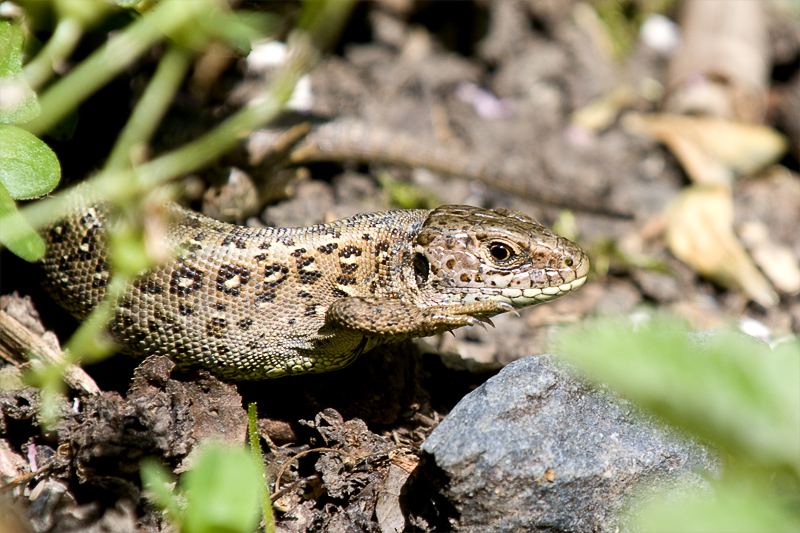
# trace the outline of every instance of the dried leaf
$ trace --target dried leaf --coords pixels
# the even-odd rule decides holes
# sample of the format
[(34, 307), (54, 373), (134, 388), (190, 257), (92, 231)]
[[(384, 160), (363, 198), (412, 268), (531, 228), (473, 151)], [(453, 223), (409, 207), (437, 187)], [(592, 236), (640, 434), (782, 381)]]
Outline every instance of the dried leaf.
[(657, 114), (645, 115), (630, 113), (623, 117), (622, 124), (628, 131), (652, 137), (664, 143), (678, 158), (687, 173), (696, 184), (722, 185), (730, 182), (735, 174), (749, 175), (773, 163), (783, 156), (788, 146), (785, 137), (768, 127), (741, 123), (717, 118)]
[(800, 263), (797, 257), (789, 247), (777, 242), (770, 238), (769, 229), (761, 221), (751, 221), (741, 225), (738, 232), (744, 244), (748, 249), (754, 261), (777, 289), (793, 296), (800, 293)]
[(607, 128), (613, 124), (622, 108), (630, 105), (635, 102), (636, 94), (628, 87), (619, 87), (593, 100), (585, 106), (572, 113), (570, 121), (573, 125), (580, 127), (587, 130), (598, 132)]
[(753, 300), (766, 307), (777, 305), (778, 297), (762, 274), (755, 266), (735, 235), (732, 228), (733, 212), (732, 201), (729, 189), (725, 187), (700, 187), (694, 186), (686, 189), (671, 205), (667, 214), (667, 244), (674, 255), (703, 274), (726, 286), (742, 289)]

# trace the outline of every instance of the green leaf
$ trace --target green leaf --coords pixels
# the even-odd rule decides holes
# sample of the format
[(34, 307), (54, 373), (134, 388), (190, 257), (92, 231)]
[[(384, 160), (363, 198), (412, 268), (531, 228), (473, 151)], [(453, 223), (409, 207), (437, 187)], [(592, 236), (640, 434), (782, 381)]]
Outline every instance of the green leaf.
[(46, 250), (44, 241), (26, 221), (18, 211), (14, 201), (0, 180), (0, 242), (12, 252), (28, 262), (35, 262), (42, 258)]
[(32, 134), (15, 126), (0, 123), (0, 181), (13, 199), (26, 199), (38, 197), (46, 194), (53, 190), (60, 180), (61, 170), (59, 162), (54, 152), (42, 141)]
[[(736, 476), (727, 476), (724, 480), (710, 482), (714, 492), (702, 491), (685, 491), (671, 494), (668, 488), (655, 486), (653, 491), (644, 495), (637, 513), (635, 530), (656, 533), (672, 533), (687, 532), (706, 533), (733, 532), (748, 533), (786, 533), (800, 531), (800, 517), (796, 511), (797, 501), (777, 493), (775, 485), (759, 475), (753, 476), (740, 471)], [(797, 486), (787, 488), (797, 496)]]
[(800, 476), (800, 350), (796, 341), (773, 351), (764, 343), (746, 335), (718, 330), (690, 336), (684, 326), (675, 320), (653, 318), (649, 324), (635, 328), (620, 320), (599, 320), (560, 332), (556, 344), (558, 350), (588, 372), (596, 379), (613, 387), (670, 423), (690, 431), (705, 440), (717, 444), (740, 461), (752, 462), (768, 467), (788, 467)]
[(179, 526), (182, 515), (176, 499), (173, 493), (172, 485), (176, 482), (173, 477), (164, 466), (154, 459), (147, 458), (141, 461), (140, 472), (143, 487), (147, 492), (148, 498), (155, 503), (157, 507), (168, 512), (171, 519)]
[(0, 95), (0, 123), (19, 123), (31, 120), (41, 112), (36, 95), (29, 86), (22, 72), (21, 56), (22, 52), (23, 37), (20, 28), (7, 21), (0, 20)]
[(279, 21), (276, 17), (270, 14), (240, 10), (229, 13), (223, 12), (211, 17), (207, 17), (198, 21), (205, 25), (209, 35), (222, 40), (240, 52), (245, 54), (250, 51), (251, 43), (268, 35), (274, 35), (280, 26)]
[(243, 449), (224, 448), (215, 444), (210, 444), (202, 450), (194, 467), (182, 475), (181, 486), (187, 498), (184, 531), (195, 533), (230, 532), (250, 533), (257, 527), (260, 519), (260, 504), (259, 500), (261, 476), (248, 453)]
[(252, 461), (256, 468), (261, 474), (259, 499), (261, 503), (261, 510), (264, 520), (266, 533), (272, 533), (275, 529), (274, 518), (268, 484), (268, 482), (263, 470), (263, 460), (257, 423), (257, 404), (251, 401), (248, 405), (248, 438), (250, 446), (250, 453)]
[(108, 237), (108, 242), (113, 272), (131, 276), (138, 274), (153, 266), (153, 262), (147, 253), (143, 231), (141, 227), (137, 228), (127, 220), (121, 220)]

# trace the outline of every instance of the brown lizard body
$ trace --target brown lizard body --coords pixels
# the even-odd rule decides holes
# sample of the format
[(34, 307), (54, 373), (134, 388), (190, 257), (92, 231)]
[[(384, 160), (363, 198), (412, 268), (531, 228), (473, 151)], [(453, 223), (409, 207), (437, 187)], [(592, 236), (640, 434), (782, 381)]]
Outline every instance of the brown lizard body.
[[(578, 246), (556, 235), (526, 216), (501, 209), (491, 210), (462, 206), (444, 206), (434, 210), (403, 210), (374, 213), (307, 228), (248, 228), (220, 222), (171, 204), (165, 245), (175, 250), (176, 258), (147, 272), (128, 287), (116, 307), (111, 329), (115, 339), (136, 356), (166, 355), (181, 364), (198, 364), (230, 379), (260, 379), (339, 369), (379, 344), (411, 337), (427, 336), (487, 321), (492, 315), (556, 298), (584, 284), (589, 269), (588, 259)], [(109, 275), (105, 238), (106, 214), (100, 207), (83, 207), (72, 217), (50, 227), (45, 234), (49, 246), (44, 265), (51, 291), (64, 308), (82, 318), (104, 298)]]

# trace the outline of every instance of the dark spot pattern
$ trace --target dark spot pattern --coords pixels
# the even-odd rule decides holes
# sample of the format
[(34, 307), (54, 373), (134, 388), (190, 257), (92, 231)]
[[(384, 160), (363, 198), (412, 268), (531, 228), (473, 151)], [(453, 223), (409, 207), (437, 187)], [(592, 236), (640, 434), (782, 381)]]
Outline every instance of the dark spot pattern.
[(163, 286), (159, 284), (156, 280), (152, 279), (146, 279), (139, 285), (139, 289), (143, 292), (146, 292), (152, 295), (158, 295), (163, 293)]
[(238, 249), (242, 249), (243, 250), (247, 248), (247, 239), (245, 235), (243, 235), (242, 230), (237, 225), (223, 240), (221, 243), (221, 246), (228, 246), (232, 244)]
[(222, 338), (225, 334), (227, 327), (227, 322), (224, 318), (218, 317), (214, 317), (206, 323), (206, 333), (210, 336), (216, 338)]
[(188, 226), (186, 227), (198, 228), (202, 225), (199, 219), (200, 218), (195, 215), (189, 215), (183, 220), (183, 225)]
[(180, 314), (184, 316), (192, 316), (193, 314), (193, 308), (187, 304), (181, 303), (178, 308)]
[(352, 255), (359, 257), (362, 255), (362, 248), (351, 245), (347, 245), (341, 249), (338, 253), (339, 257), (349, 258)]
[(352, 263), (354, 264), (344, 263), (340, 262), (340, 267), (343, 273), (351, 276), (355, 274), (358, 269), (358, 264)]
[(338, 249), (338, 243), (333, 242), (335, 243), (329, 243), (325, 245), (321, 246), (317, 248), (318, 252), (328, 255), (332, 254), (334, 250)]
[(128, 329), (132, 330), (136, 329), (131, 316), (128, 314), (121, 314), (116, 317), (116, 322), (115, 327), (121, 327), (123, 330)]
[(307, 270), (306, 268), (315, 262), (314, 258), (310, 256), (303, 256), (302, 254), (306, 253), (306, 249), (300, 248), (292, 253), (293, 256), (297, 257), (297, 270), (300, 283), (305, 284), (315, 284), (322, 276), (322, 272), (315, 270)]
[(243, 331), (247, 331), (252, 325), (253, 324), (253, 320), (249, 318), (246, 318), (239, 320), (236, 324), (237, 327)]
[(250, 278), (250, 270), (240, 265), (227, 264), (220, 267), (216, 281), (216, 289), (221, 292), (229, 296), (236, 297), (240, 295), (242, 287), (246, 286)]
[(335, 298), (342, 298), (349, 297), (349, 294), (342, 290), (337, 287), (333, 287), (332, 292)]
[(315, 260), (314, 258), (310, 256), (305, 256), (303, 257), (298, 257), (297, 261), (297, 265), (298, 269), (303, 269), (316, 261)]
[(217, 345), (216, 348), (217, 353), (220, 358), (225, 358), (231, 351), (229, 347), (225, 345)]
[(341, 285), (353, 285), (357, 284), (357, 281), (355, 277), (342, 275), (336, 278), (336, 282)]
[(107, 271), (106, 264), (105, 260), (101, 259), (98, 263), (95, 268), (95, 276), (93, 276), (92, 285), (93, 289), (103, 288), (107, 286), (109, 282), (109, 272)]
[(308, 271), (302, 270), (298, 272), (299, 278), (300, 283), (309, 285), (314, 284), (322, 277), (322, 273), (318, 271)]
[(52, 243), (57, 244), (63, 243), (64, 239), (64, 235), (70, 231), (70, 226), (66, 223), (51, 228), (48, 233), (49, 238)]
[(169, 314), (157, 308), (153, 311), (153, 315), (156, 320), (161, 324), (162, 329), (169, 329), (176, 323), (173, 317)]
[(261, 291), (256, 293), (255, 302), (270, 302), (276, 299), (277, 293), (277, 288), (288, 279), (289, 268), (278, 263), (274, 263), (265, 267), (264, 274), (264, 280)]
[(81, 239), (81, 243), (78, 248), (78, 260), (83, 261), (89, 261), (95, 256), (96, 244), (95, 235), (99, 229), (98, 226), (92, 226), (86, 230), (85, 236)]
[(170, 283), (170, 293), (184, 297), (192, 294), (202, 288), (204, 272), (189, 265), (183, 265), (172, 272)]

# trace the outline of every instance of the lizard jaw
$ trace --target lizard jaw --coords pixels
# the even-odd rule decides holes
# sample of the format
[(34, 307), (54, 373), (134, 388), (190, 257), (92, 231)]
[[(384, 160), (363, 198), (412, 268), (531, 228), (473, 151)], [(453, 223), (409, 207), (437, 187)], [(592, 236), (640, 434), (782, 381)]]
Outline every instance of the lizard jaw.
[(463, 288), (447, 290), (456, 296), (454, 299), (463, 304), (486, 301), (495, 301), (508, 303), (517, 308), (539, 304), (558, 298), (581, 287), (587, 281), (587, 276), (585, 275), (572, 281), (556, 286), (523, 289), (513, 288)]

